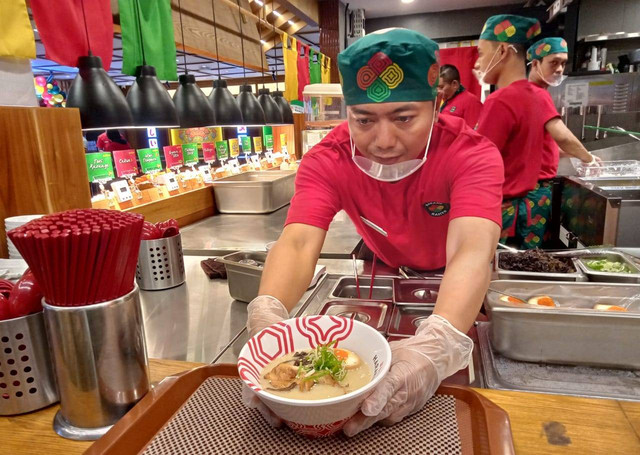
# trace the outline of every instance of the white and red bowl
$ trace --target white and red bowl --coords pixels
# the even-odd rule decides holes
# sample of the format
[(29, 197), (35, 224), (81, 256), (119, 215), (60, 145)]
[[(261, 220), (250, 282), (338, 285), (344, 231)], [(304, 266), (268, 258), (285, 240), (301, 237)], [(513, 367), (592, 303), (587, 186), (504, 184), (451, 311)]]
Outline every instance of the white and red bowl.
[[(239, 375), (267, 406), (291, 428), (298, 433), (311, 437), (323, 437), (331, 435), (341, 429), (349, 418), (359, 410), (363, 401), (389, 371), (391, 360), (391, 352), (388, 342), (378, 331), (361, 322), (337, 316), (328, 316), (324, 315), (290, 319), (271, 326), (263, 330), (250, 339), (241, 350), (238, 361)], [(368, 365), (373, 374), (372, 381), (365, 386), (342, 396), (319, 400), (303, 400), (286, 398), (261, 390), (259, 378), (264, 367), (277, 358), (293, 351), (313, 348), (336, 340), (336, 346), (353, 351)]]

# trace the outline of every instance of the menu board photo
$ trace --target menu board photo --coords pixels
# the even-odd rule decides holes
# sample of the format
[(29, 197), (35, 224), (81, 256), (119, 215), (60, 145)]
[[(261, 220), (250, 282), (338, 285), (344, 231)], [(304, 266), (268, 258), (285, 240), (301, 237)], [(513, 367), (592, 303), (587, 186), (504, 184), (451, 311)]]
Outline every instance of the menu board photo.
[(256, 154), (261, 154), (263, 150), (262, 147), (263, 149), (262, 137), (258, 136), (254, 136), (253, 139), (254, 150)]
[(187, 144), (182, 144), (182, 151), (183, 161), (185, 165), (189, 166), (197, 164), (199, 160), (198, 155), (198, 145), (195, 143), (189, 143)]
[(274, 146), (273, 135), (271, 134), (266, 134), (264, 137), (264, 144), (266, 151), (271, 152), (273, 152)]
[(226, 140), (221, 140), (223, 141), (217, 141), (216, 144), (216, 153), (219, 160), (224, 160), (229, 158), (229, 153), (228, 144)]
[(137, 165), (135, 151), (131, 149), (132, 150), (117, 150), (112, 152), (118, 177), (121, 177), (137, 175), (139, 171)]
[(246, 154), (250, 154), (252, 150), (251, 147), (251, 138), (248, 136), (240, 136), (241, 142), (242, 151), (246, 156)]
[(98, 152), (96, 153), (89, 153), (85, 154), (89, 179), (90, 182), (94, 182), (102, 180), (110, 180), (115, 178), (113, 166), (110, 152)]
[(216, 160), (216, 148), (214, 143), (206, 142), (202, 144), (203, 154), (203, 158), (205, 162), (206, 163), (210, 163)]
[(238, 157), (240, 153), (238, 139), (234, 138), (231, 138), (227, 141), (229, 142), (229, 146), (230, 156), (233, 157)]
[(172, 146), (164, 146), (163, 149), (165, 160), (166, 166), (169, 170), (183, 165), (183, 160), (182, 145), (174, 145)]
[(138, 149), (137, 152), (141, 167), (143, 173), (148, 174), (163, 170), (158, 148), (147, 148), (145, 149)]

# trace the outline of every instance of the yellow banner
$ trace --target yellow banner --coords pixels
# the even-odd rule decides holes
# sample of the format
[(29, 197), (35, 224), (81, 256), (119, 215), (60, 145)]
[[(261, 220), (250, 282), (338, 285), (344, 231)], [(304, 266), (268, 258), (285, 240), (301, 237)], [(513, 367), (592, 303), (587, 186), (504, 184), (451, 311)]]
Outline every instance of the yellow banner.
[(0, 27), (0, 56), (35, 59), (36, 55), (35, 39), (29, 18), (26, 5), (24, 0), (2, 0), (0, 3), (0, 17), (5, 18), (2, 22), (2, 27)]

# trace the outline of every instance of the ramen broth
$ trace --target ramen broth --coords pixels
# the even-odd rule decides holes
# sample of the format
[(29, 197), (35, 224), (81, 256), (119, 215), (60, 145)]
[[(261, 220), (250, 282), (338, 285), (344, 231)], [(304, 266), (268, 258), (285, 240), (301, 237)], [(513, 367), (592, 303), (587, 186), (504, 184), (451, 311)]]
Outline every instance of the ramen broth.
[[(334, 376), (341, 380), (336, 380), (332, 374), (325, 374), (315, 380), (304, 379), (316, 377), (321, 370), (316, 370), (313, 363), (308, 359), (314, 359), (313, 354), (319, 351), (315, 349), (301, 350), (287, 354), (274, 360), (263, 368), (260, 381), (261, 388), (269, 393), (288, 398), (304, 400), (317, 400), (336, 397), (343, 395), (363, 387), (372, 380), (372, 373), (368, 365), (353, 352), (341, 349), (334, 350), (327, 347), (332, 353), (337, 352), (341, 354), (338, 371)], [(323, 363), (319, 361), (316, 366)]]

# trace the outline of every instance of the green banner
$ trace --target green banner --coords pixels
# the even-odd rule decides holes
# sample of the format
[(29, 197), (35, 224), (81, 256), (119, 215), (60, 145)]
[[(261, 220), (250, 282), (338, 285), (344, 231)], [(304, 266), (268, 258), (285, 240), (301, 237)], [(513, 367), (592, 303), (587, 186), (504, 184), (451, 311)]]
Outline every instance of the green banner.
[(217, 141), (216, 144), (216, 150), (217, 158), (220, 160), (228, 159), (229, 155), (229, 151), (228, 144), (226, 140), (221, 140), (223, 141)]
[(197, 164), (199, 160), (198, 157), (198, 148), (197, 144), (193, 143), (186, 144), (182, 144), (182, 151), (183, 155), (184, 165), (192, 165)]
[(156, 171), (162, 170), (162, 165), (158, 148), (147, 148), (145, 149), (138, 149), (137, 152), (141, 167), (143, 173), (147, 174)]
[(241, 136), (241, 144), (242, 150), (244, 154), (250, 154), (252, 149), (251, 148), (251, 138), (248, 136)]
[(97, 153), (89, 153), (85, 154), (89, 179), (90, 182), (94, 182), (100, 180), (109, 180), (115, 178), (113, 165), (110, 152), (99, 152)]

